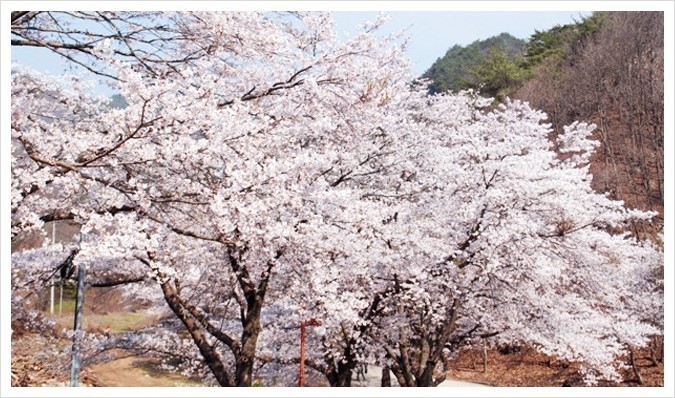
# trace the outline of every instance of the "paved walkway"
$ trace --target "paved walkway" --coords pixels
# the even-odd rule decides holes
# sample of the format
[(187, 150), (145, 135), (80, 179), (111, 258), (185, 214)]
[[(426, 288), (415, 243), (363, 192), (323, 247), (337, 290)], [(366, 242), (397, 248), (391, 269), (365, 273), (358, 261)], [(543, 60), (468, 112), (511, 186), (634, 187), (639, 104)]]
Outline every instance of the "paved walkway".
[[(352, 386), (371, 387), (381, 387), (382, 368), (378, 366), (373, 366), (369, 366), (365, 375), (365, 380), (352, 380)], [(446, 379), (445, 381), (441, 383), (438, 387), (489, 387), (484, 384), (468, 382), (459, 380)], [(391, 382), (393, 387), (398, 387), (399, 385), (396, 378), (393, 373), (390, 372)]]

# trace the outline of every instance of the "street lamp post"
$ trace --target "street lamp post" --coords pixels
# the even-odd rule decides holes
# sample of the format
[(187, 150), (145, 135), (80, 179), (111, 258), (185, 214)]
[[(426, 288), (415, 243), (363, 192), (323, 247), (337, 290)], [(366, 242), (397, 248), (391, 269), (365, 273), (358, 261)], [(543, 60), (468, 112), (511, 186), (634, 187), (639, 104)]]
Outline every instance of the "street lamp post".
[[(312, 318), (305, 320), (304, 317), (301, 321), (300, 328), (300, 352), (298, 385), (301, 387), (304, 386), (304, 379), (305, 373), (304, 369), (305, 357), (305, 351), (306, 329), (307, 326), (315, 326), (319, 327), (322, 326), (322, 323), (314, 318)], [(315, 331), (320, 336), (324, 334), (324, 328), (316, 328)]]

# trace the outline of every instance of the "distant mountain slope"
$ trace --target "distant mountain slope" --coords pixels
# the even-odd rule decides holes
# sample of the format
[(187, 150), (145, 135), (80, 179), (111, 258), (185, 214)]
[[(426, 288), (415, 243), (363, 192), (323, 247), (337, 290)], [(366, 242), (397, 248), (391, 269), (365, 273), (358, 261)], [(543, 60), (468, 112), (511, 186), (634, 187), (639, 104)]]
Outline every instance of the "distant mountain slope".
[(509, 61), (515, 62), (523, 57), (525, 53), (526, 41), (514, 37), (507, 33), (502, 34), (483, 40), (478, 40), (465, 47), (456, 45), (449, 49), (445, 55), (437, 60), (423, 76), (432, 81), (430, 92), (457, 91), (470, 88), (477, 88), (481, 82), (477, 74), (481, 65), (492, 55), (498, 54)]

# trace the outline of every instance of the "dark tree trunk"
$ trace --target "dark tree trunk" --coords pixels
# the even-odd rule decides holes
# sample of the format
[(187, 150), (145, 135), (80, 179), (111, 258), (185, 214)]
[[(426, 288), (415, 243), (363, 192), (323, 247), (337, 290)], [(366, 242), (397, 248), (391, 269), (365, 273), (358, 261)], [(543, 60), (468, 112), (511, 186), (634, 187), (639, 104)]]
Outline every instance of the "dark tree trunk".
[(235, 382), (227, 371), (219, 355), (212, 345), (209, 344), (201, 326), (195, 318), (191, 314), (187, 308), (182, 304), (175, 287), (169, 283), (171, 282), (161, 283), (161, 286), (165, 300), (176, 316), (182, 321), (198, 348), (206, 364), (209, 368), (220, 385), (226, 387), (235, 386)]
[(352, 373), (355, 365), (349, 356), (345, 364), (341, 361), (338, 361), (337, 368), (331, 365), (326, 375), (328, 380), (331, 387), (351, 387)]
[(425, 386), (433, 386), (433, 371), (435, 367), (436, 363), (427, 362), (423, 372), (416, 378), (416, 385), (424, 387)]
[(397, 381), (401, 387), (412, 387), (416, 385), (412, 384), (408, 384), (408, 382), (404, 374), (404, 373), (398, 365), (395, 365), (391, 367), (391, 371), (393, 372), (395, 377), (396, 377)]
[(390, 370), (388, 366), (384, 366), (382, 370), (381, 386), (384, 387), (391, 387), (391, 381)]
[(252, 380), (254, 361), (257, 345), (258, 337), (261, 330), (260, 319), (263, 299), (257, 293), (254, 298), (249, 302), (248, 309), (244, 322), (244, 327), (241, 339), (241, 351), (236, 362), (236, 373), (235, 377), (237, 386), (245, 386), (247, 387), (252, 385)]
[(635, 356), (633, 348), (631, 348), (633, 347), (629, 348), (630, 357), (630, 361), (632, 369), (636, 377), (636, 380), (639, 386), (644, 384), (643, 379), (635, 360)]
[[(436, 379), (433, 374), (436, 366), (442, 358), (442, 352), (444, 348), (450, 340), (452, 335), (456, 328), (456, 324), (459, 308), (459, 299), (454, 299), (448, 316), (445, 322), (440, 329), (436, 330), (428, 339), (424, 338), (422, 342), (414, 342), (414, 340), (409, 338), (407, 330), (401, 330), (397, 350), (390, 346), (385, 345), (388, 357), (394, 360), (391, 369), (401, 386), (410, 387), (420, 387), (435, 386), (441, 383), (445, 378)], [(413, 359), (410, 354), (416, 350), (410, 350), (411, 344), (421, 344), (417, 351), (422, 354), (417, 356), (418, 360), (413, 367)]]

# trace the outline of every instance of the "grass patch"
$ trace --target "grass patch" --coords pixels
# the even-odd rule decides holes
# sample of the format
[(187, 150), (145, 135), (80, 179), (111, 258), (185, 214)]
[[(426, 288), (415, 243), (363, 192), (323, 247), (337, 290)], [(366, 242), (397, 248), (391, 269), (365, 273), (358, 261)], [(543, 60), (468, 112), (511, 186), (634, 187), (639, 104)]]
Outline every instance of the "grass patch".
[(68, 312), (73, 313), (75, 309), (76, 304), (75, 299), (66, 299), (64, 296), (64, 299), (62, 303), (57, 300), (56, 301), (54, 307), (54, 311), (58, 313), (59, 312), (63, 313)]
[(103, 315), (97, 314), (85, 315), (83, 320), (85, 329), (109, 329), (111, 333), (118, 333), (128, 331), (138, 330), (148, 326), (149, 320), (148, 315), (141, 313), (126, 312), (122, 313), (112, 313)]
[[(125, 311), (118, 306), (112, 305), (104, 297), (88, 291), (84, 301), (83, 329), (92, 332), (101, 332), (118, 333), (130, 331), (139, 330), (151, 325), (155, 322), (155, 318), (142, 311), (138, 312)], [(67, 284), (63, 286), (63, 301), (61, 302), (59, 298), (59, 286), (55, 286), (55, 292), (54, 315), (56, 318), (57, 326), (62, 329), (72, 329), (74, 321), (74, 314), (76, 306), (76, 287)], [(49, 301), (45, 310), (45, 315), (49, 315)], [(112, 310), (111, 312), (99, 313), (106, 309)]]
[[(63, 284), (63, 289), (62, 296), (63, 300), (61, 301), (60, 297), (61, 291), (61, 286), (57, 283), (54, 287), (54, 313), (58, 315), (60, 307), (62, 312), (68, 311), (73, 312), (75, 308), (76, 289), (74, 285), (68, 284)], [(48, 297), (43, 308), (44, 312), (49, 313), (50, 309), (50, 300)], [(46, 289), (49, 291), (49, 288)]]
[[(85, 312), (83, 319), (83, 329), (92, 332), (101, 332), (118, 333), (143, 329), (155, 322), (154, 317), (142, 312), (115, 312), (107, 314), (89, 314)], [(72, 329), (74, 321), (74, 308), (67, 310), (64, 302), (63, 313), (57, 316), (57, 326), (63, 329)]]

